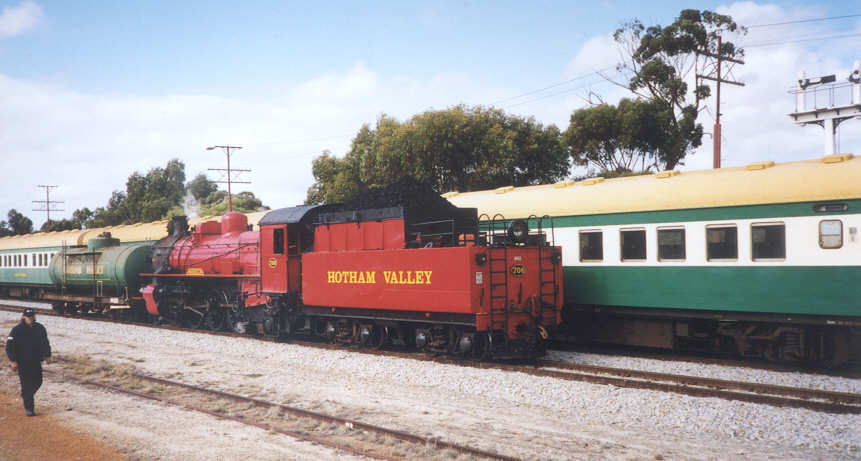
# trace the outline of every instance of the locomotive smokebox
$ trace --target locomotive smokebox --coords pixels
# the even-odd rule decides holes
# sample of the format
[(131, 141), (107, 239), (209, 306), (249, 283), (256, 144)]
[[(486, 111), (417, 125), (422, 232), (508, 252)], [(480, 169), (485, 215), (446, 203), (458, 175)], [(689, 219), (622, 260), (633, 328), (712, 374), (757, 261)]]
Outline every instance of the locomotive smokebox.
[(240, 233), (246, 230), (247, 222), (247, 218), (245, 214), (237, 212), (227, 212), (221, 219), (221, 234), (236, 233)]

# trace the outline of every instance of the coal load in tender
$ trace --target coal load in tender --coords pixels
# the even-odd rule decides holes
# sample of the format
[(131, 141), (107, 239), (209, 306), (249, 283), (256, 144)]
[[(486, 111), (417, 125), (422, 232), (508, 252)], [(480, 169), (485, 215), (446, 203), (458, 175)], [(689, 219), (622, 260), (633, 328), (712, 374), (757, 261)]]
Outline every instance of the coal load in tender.
[(342, 208), (356, 210), (378, 208), (401, 207), (413, 209), (440, 210), (451, 210), (456, 208), (429, 185), (418, 181), (412, 178), (405, 178), (385, 187), (372, 187)]

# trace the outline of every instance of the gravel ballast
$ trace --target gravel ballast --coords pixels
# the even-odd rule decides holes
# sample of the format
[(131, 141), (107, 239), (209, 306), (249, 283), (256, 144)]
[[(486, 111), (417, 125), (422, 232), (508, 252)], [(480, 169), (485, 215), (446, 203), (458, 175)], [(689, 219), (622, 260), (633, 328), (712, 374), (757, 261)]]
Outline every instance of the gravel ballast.
[[(398, 358), (259, 341), (64, 318), (42, 317), (57, 354), (86, 354), (95, 359), (132, 363), (146, 373), (325, 412), (530, 459), (849, 459), (861, 458), (861, 415), (834, 415), (799, 409), (783, 409), (763, 405), (624, 388)], [(612, 366), (854, 392), (861, 388), (855, 380), (798, 373), (773, 372), (736, 367), (601, 356), (590, 354), (555, 353), (549, 358)], [(18, 319), (13, 313), (0, 313), (0, 320), (8, 322)]]

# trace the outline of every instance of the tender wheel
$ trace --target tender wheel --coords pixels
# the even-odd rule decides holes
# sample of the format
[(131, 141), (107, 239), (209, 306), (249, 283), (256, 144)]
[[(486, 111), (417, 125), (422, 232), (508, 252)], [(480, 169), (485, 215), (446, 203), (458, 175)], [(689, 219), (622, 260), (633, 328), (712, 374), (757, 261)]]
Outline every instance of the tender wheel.
[(389, 340), (389, 327), (384, 327), (378, 326), (374, 328), (378, 333), (378, 335), (375, 342), (372, 346), (376, 349), (382, 349), (386, 347), (390, 341)]
[(274, 316), (266, 315), (263, 320), (263, 331), (265, 335), (273, 337), (278, 337), (281, 331), (281, 322), (279, 316)]
[(280, 340), (286, 340), (292, 335), (293, 331), (293, 322), (291, 322), (290, 318), (285, 315), (279, 316), (279, 323), (280, 327), (278, 336), (276, 337)]
[(57, 314), (62, 315), (65, 313), (65, 303), (63, 302), (54, 302), (56, 303), (52, 303), (52, 308)]
[(491, 355), (492, 345), (489, 334), (487, 333), (480, 332), (475, 334), (474, 338), (474, 342), (472, 350), (472, 357), (478, 360), (485, 360), (489, 359)]
[(387, 328), (375, 325), (364, 325), (360, 328), (359, 337), (359, 343), (360, 347), (367, 348), (381, 349), (385, 344), (387, 336)]

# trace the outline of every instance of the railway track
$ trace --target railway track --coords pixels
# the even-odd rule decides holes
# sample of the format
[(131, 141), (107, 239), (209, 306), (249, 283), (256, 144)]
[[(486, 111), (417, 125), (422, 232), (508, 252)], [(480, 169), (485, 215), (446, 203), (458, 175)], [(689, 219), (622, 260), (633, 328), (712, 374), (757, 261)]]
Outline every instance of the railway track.
[[(861, 414), (861, 394), (849, 393), (757, 383), (663, 373), (580, 364), (569, 362), (541, 360), (528, 364), (518, 364), (495, 362), (484, 362), (453, 357), (428, 355), (400, 351), (350, 348), (356, 352), (485, 369), (493, 369), (530, 375), (628, 388), (661, 391), (697, 397), (710, 397), (790, 408), (800, 408), (829, 413), (848, 414)], [(335, 344), (290, 339), (290, 343), (315, 348), (343, 350), (345, 346)], [(249, 338), (249, 336), (230, 332), (215, 332), (204, 330), (193, 330), (172, 326), (157, 326), (175, 330), (225, 336)], [(23, 308), (11, 306), (0, 306), (0, 310), (20, 313)], [(94, 320), (110, 322), (116, 321), (102, 317), (88, 317)], [(58, 315), (46, 309), (42, 315)], [(134, 325), (156, 327), (151, 325), (128, 322)], [(259, 338), (274, 341), (274, 338)]]
[[(135, 397), (150, 400), (277, 433), (299, 440), (318, 444), (340, 451), (370, 458), (392, 461), (427, 457), (440, 451), (448, 451), (448, 457), (462, 455), (475, 459), (513, 461), (517, 458), (439, 439), (425, 437), (411, 433), (278, 403), (125, 370), (114, 373), (103, 371), (113, 369), (111, 364), (57, 357), (57, 362), (64, 365), (62, 373), (46, 369), (47, 373), (60, 374), (62, 379)], [(231, 409), (225, 402), (236, 404)], [(143, 382), (152, 386), (141, 386)], [(81, 372), (82, 368), (90, 371)]]
[(838, 368), (826, 368), (814, 365), (777, 363), (758, 359), (723, 358), (707, 353), (685, 352), (666, 350), (659, 350), (630, 346), (594, 344), (576, 344), (564, 341), (554, 340), (549, 343), (549, 350), (553, 352), (568, 353), (585, 353), (617, 357), (628, 357), (642, 359), (650, 359), (665, 362), (693, 362), (706, 365), (733, 366), (743, 366), (747, 368), (766, 371), (791, 373), (800, 371), (818, 375), (851, 379), (861, 379), (861, 362), (850, 362), (846, 365)]

